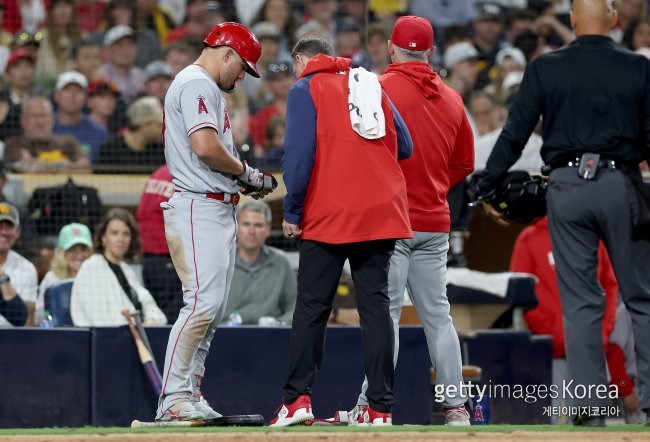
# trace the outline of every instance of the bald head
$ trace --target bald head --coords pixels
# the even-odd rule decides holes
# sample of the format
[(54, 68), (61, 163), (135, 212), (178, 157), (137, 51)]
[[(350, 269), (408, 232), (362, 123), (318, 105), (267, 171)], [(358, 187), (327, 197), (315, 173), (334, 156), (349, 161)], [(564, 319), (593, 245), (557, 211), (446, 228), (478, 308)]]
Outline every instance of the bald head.
[(613, 4), (613, 0), (574, 0), (571, 15), (571, 22), (577, 35), (608, 35), (611, 29), (617, 21), (617, 14)]

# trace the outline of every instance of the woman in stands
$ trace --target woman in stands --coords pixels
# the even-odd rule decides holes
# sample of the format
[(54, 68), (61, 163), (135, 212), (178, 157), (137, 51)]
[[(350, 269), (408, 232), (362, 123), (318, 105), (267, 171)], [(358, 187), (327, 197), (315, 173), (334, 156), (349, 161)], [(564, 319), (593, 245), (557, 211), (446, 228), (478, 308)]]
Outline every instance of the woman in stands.
[(75, 326), (116, 326), (125, 325), (126, 321), (121, 312), (124, 308), (133, 312), (140, 311), (144, 325), (164, 325), (167, 321), (165, 316), (156, 304), (150, 292), (139, 282), (134, 271), (125, 261), (134, 258), (140, 251), (139, 232), (137, 224), (132, 214), (123, 209), (117, 208), (108, 211), (96, 229), (94, 239), (95, 253), (82, 264), (73, 285), (70, 306), (72, 319)]
[(71, 223), (61, 228), (58, 238), (58, 246), (54, 256), (50, 265), (50, 269), (45, 275), (39, 287), (35, 320), (36, 324), (40, 323), (44, 318), (44, 299), (46, 290), (51, 287), (65, 280), (75, 278), (83, 262), (91, 256), (93, 247), (91, 233), (87, 226), (77, 223)]

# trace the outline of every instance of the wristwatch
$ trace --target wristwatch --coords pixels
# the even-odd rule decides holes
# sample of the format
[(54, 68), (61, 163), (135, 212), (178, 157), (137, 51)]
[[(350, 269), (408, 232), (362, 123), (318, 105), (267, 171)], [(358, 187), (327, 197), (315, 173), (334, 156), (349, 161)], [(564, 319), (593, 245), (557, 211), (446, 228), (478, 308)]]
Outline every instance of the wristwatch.
[(0, 285), (10, 282), (10, 277), (8, 275), (4, 274), (2, 275), (0, 275)]

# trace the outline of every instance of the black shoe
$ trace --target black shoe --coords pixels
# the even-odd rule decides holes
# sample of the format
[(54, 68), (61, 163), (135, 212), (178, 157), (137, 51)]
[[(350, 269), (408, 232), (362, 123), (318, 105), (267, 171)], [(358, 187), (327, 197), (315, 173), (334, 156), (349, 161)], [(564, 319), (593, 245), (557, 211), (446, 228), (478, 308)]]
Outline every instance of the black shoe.
[(578, 416), (573, 416), (573, 426), (596, 427), (605, 427), (605, 418), (600, 416), (595, 416), (582, 415)]

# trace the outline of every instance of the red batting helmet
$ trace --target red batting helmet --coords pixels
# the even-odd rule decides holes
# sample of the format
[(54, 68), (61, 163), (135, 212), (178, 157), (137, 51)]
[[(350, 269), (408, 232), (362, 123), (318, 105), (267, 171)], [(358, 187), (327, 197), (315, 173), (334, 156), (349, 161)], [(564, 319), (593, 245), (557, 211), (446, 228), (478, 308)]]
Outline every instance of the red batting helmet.
[(211, 47), (229, 46), (235, 50), (246, 63), (248, 67), (247, 72), (256, 78), (260, 77), (256, 64), (261, 55), (261, 46), (258, 40), (252, 32), (242, 24), (234, 22), (226, 22), (217, 25), (205, 38), (204, 43)]

